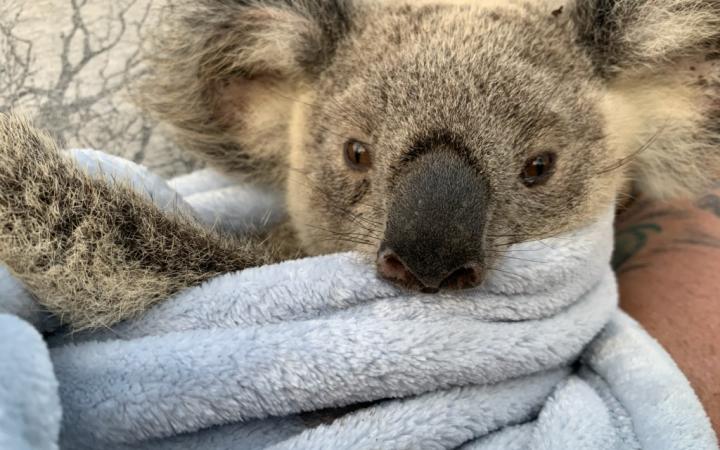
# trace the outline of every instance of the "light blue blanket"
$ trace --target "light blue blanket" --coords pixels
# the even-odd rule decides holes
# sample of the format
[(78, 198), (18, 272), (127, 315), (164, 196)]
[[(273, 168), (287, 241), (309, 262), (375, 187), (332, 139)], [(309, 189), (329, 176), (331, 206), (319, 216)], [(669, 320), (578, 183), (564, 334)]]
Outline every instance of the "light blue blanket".
[[(478, 290), (429, 296), (405, 292), (376, 278), (372, 265), (356, 254), (330, 255), (227, 274), (175, 296), (138, 319), (91, 335), (53, 336), (46, 347), (26, 320), (44, 331), (55, 326), (11, 276), (0, 269), (0, 311), (9, 312), (0, 319), (0, 449), (251, 449), (698, 449), (718, 449), (710, 423), (689, 384), (665, 352), (636, 323), (617, 310), (617, 290), (609, 262), (612, 244), (612, 213), (602, 220), (574, 234), (514, 247), (501, 268)], [(204, 223), (236, 231), (282, 218), (279, 198), (249, 186), (240, 186), (206, 171), (166, 183), (131, 163), (90, 151), (73, 152), (77, 162), (98, 175), (126, 179), (171, 213), (177, 208), (192, 212)], [(327, 408), (350, 407), (344, 415)]]

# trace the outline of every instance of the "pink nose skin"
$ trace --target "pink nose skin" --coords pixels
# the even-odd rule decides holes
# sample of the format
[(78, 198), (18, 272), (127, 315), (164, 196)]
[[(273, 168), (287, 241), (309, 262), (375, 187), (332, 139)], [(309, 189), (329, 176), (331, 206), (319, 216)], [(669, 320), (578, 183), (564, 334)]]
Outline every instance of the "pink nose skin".
[(483, 271), (479, 264), (471, 263), (458, 268), (448, 273), (444, 273), (429, 277), (419, 278), (402, 260), (393, 250), (385, 249), (379, 253), (377, 261), (377, 269), (380, 276), (407, 288), (425, 293), (436, 293), (442, 288), (454, 290), (468, 289), (478, 286), (483, 280)]

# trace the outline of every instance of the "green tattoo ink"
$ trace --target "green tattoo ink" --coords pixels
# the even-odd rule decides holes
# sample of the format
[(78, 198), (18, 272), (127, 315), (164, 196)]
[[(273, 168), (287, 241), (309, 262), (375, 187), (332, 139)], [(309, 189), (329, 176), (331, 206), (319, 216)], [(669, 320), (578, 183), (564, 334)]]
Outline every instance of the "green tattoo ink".
[(618, 232), (615, 238), (615, 247), (612, 259), (612, 265), (615, 270), (619, 269), (633, 256), (642, 250), (646, 245), (649, 239), (652, 234), (660, 234), (662, 231), (662, 227), (656, 224), (646, 223), (631, 226)]

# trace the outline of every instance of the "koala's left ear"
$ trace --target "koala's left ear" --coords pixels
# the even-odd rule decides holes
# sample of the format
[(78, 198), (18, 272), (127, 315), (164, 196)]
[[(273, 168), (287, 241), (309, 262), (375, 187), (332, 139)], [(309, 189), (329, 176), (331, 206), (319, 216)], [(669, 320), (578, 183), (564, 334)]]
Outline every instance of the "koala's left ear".
[(596, 73), (607, 88), (603, 104), (606, 115), (606, 131), (609, 145), (615, 149), (619, 160), (613, 165), (626, 168), (636, 187), (646, 195), (658, 198), (691, 197), (702, 193), (720, 179), (720, 61), (713, 60), (720, 54), (720, 0), (569, 0), (575, 38), (590, 58)]
[(600, 74), (610, 77), (622, 71), (649, 68), (685, 56), (695, 55), (712, 45), (720, 43), (720, 0), (571, 0), (571, 9), (579, 43), (586, 48)]

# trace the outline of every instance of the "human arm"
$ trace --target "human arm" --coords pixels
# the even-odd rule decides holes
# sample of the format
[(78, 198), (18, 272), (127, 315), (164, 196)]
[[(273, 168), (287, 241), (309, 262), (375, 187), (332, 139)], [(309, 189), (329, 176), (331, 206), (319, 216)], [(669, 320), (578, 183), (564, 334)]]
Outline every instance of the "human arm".
[(710, 417), (716, 432), (720, 432), (720, 187), (697, 201), (677, 201), (669, 203), (660, 203), (640, 200), (618, 217), (617, 242), (614, 262), (618, 275), (622, 308), (642, 324), (667, 350), (690, 381)]

